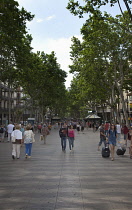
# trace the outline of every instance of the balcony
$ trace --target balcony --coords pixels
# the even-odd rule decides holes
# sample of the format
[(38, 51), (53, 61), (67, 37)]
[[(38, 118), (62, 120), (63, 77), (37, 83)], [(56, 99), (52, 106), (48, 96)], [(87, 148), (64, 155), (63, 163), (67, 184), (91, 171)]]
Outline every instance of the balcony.
[(2, 112), (7, 113), (9, 112), (9, 109), (7, 108), (2, 108), (4, 107), (0, 108), (0, 113), (4, 113)]

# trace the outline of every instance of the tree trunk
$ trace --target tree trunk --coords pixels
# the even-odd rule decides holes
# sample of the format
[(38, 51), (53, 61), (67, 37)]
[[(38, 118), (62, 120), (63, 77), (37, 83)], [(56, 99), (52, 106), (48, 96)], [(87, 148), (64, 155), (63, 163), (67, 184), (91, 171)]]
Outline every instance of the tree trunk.
[[(115, 100), (115, 95), (114, 86), (112, 86), (112, 91), (111, 98), (111, 102), (112, 106), (111, 104), (112, 117), (115, 124), (116, 123), (116, 119), (117, 113), (116, 114), (116, 109), (115, 105), (116, 107)], [(116, 115), (116, 116), (115, 117), (115, 115)]]
[(130, 17), (130, 18), (132, 22), (132, 17), (131, 10), (128, 4), (127, 0), (123, 0), (125, 4)]
[(121, 125), (121, 121), (117, 107), (115, 105), (115, 110), (118, 123)]
[(124, 98), (123, 92), (120, 88), (119, 86), (118, 88), (120, 95), (122, 104), (122, 108), (124, 113), (126, 124), (128, 127), (129, 125), (128, 117), (127, 110)]
[(103, 121), (107, 121), (106, 116), (104, 110), (104, 105), (101, 105), (102, 112), (103, 120)]

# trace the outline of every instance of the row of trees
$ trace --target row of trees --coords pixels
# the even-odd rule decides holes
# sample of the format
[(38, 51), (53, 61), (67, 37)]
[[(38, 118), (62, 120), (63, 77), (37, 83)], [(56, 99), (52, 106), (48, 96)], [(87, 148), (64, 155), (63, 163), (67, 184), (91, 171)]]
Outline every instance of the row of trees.
[[(132, 37), (131, 12), (128, 5), (127, 11), (115, 17), (112, 17), (106, 13), (101, 13), (99, 9), (102, 5), (109, 3), (113, 6), (116, 2), (120, 5), (119, 1), (93, 1), (85, 0), (86, 4), (82, 6), (77, 2), (70, 0), (67, 8), (75, 15), (79, 15), (80, 19), (84, 13), (89, 13), (89, 17), (81, 29), (83, 40), (81, 43), (76, 37), (72, 37), (71, 56), (73, 63), (70, 67), (70, 72), (75, 74), (70, 89), (66, 90), (65, 86), (66, 72), (61, 69), (54, 52), (47, 54), (44, 51), (42, 52), (33, 53), (31, 45), (32, 37), (27, 31), (26, 22), (31, 21), (35, 17), (31, 13), (26, 11), (24, 8), (20, 9), (17, 1), (13, 0), (1, 0), (0, 7), (0, 80), (3, 82), (8, 82), (9, 88), (13, 85), (15, 88), (21, 86), (26, 94), (31, 98), (33, 112), (37, 108), (41, 114), (42, 118), (45, 114), (47, 107), (55, 114), (58, 114), (62, 117), (66, 116), (79, 117), (87, 116), (85, 110), (91, 108), (93, 109), (100, 105), (102, 108), (102, 113), (104, 113), (104, 104), (110, 106), (114, 119), (115, 113), (119, 122), (120, 122), (119, 110), (117, 104), (121, 101), (123, 107), (124, 117), (127, 122), (128, 120), (126, 105), (124, 99), (123, 92), (124, 90), (131, 91), (131, 75), (132, 67), (131, 63), (132, 59), (131, 53), (132, 41)], [(131, 1), (127, 1), (127, 3), (131, 3)]]
[(28, 12), (23, 8), (19, 10), (19, 5), (17, 1), (13, 0), (1, 0), (0, 5), (0, 80), (8, 84), (9, 88), (12, 86), (16, 88), (20, 86), (24, 89), (23, 90), (31, 99), (33, 107), (38, 109), (43, 119), (47, 106), (53, 112), (58, 114), (65, 115), (64, 110), (66, 110), (66, 106), (65, 97), (66, 93), (65, 84), (66, 72), (62, 70), (53, 51), (51, 54), (46, 54), (45, 52), (41, 52), (33, 53), (31, 45), (32, 37), (27, 31), (26, 22), (31, 21), (35, 16)]
[[(121, 101), (123, 110), (125, 122), (128, 124), (128, 118), (126, 104), (124, 100), (123, 90), (132, 91), (132, 55), (131, 51), (132, 47), (132, 32), (131, 15), (129, 12), (125, 12), (121, 15), (117, 15), (116, 17), (112, 17), (106, 13), (102, 14), (100, 10), (96, 9), (102, 5), (107, 3), (107, 1), (86, 1), (86, 6), (80, 6), (78, 2), (70, 0), (67, 8), (75, 15), (79, 15), (79, 17), (82, 17), (84, 13), (89, 13), (89, 17), (81, 29), (81, 33), (83, 37), (82, 43), (77, 37), (73, 37), (72, 41), (73, 43), (71, 47), (71, 58), (73, 63), (70, 67), (70, 71), (75, 74), (74, 78), (71, 85), (69, 92), (72, 95), (71, 100), (71, 104), (70, 108), (72, 113), (75, 110), (81, 110), (87, 107), (92, 108), (96, 108), (99, 104), (102, 108), (102, 113), (104, 113), (104, 104), (110, 107), (113, 114), (113, 121), (114, 119), (115, 113), (119, 122), (120, 122), (119, 110), (117, 104)], [(105, 121), (105, 115), (104, 118)]]

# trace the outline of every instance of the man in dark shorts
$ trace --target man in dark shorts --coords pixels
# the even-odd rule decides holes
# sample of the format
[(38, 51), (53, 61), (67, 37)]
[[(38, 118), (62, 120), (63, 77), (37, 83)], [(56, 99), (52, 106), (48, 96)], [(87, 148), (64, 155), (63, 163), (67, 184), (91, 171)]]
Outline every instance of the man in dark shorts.
[(102, 124), (100, 130), (100, 141), (98, 145), (98, 151), (100, 150), (100, 146), (101, 146), (103, 142), (105, 147), (106, 142), (106, 140), (105, 129), (104, 124)]
[(68, 128), (67, 130), (67, 125), (65, 124), (63, 124), (59, 131), (59, 135), (61, 139), (62, 152), (63, 151), (67, 150), (66, 149), (66, 144), (67, 134)]

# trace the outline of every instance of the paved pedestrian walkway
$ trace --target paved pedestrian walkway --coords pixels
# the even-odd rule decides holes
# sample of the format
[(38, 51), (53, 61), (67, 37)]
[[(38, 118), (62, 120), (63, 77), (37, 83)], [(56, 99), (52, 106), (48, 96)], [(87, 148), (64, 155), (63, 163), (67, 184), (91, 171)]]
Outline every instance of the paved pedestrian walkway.
[(24, 145), (21, 150), (21, 160), (12, 160), (11, 155), (11, 143), (0, 143), (0, 210), (44, 210), (120, 210), (132, 209), (132, 160), (129, 159), (128, 152), (122, 157), (115, 156), (115, 161), (111, 161), (109, 158), (107, 159), (102, 158), (100, 151), (97, 151), (97, 145), (99, 141), (99, 132), (92, 133), (93, 130), (85, 131), (85, 134), (76, 134), (75, 145), (74, 152), (70, 153), (68, 145), (65, 154), (61, 149), (58, 131), (53, 129), (47, 139), (47, 143), (45, 146), (39, 139), (39, 134), (36, 134), (36, 141), (33, 146), (32, 155), (32, 159), (24, 159)]

